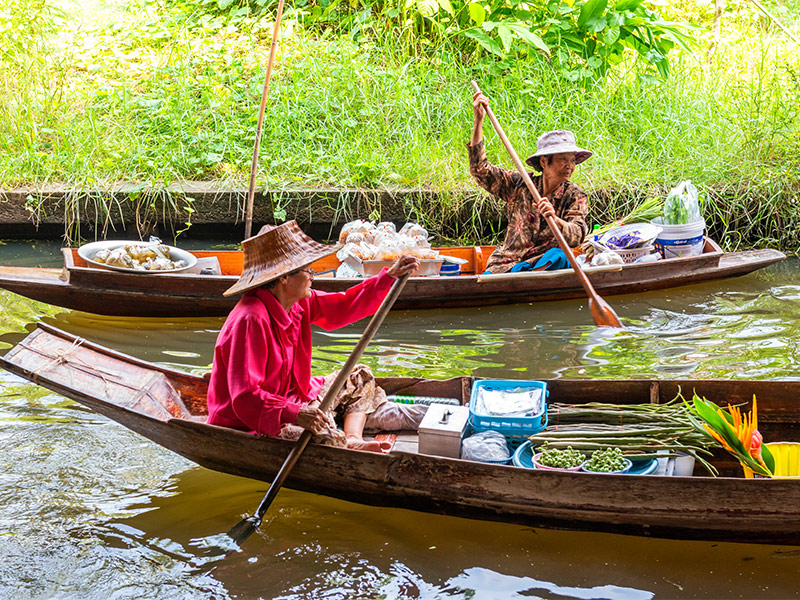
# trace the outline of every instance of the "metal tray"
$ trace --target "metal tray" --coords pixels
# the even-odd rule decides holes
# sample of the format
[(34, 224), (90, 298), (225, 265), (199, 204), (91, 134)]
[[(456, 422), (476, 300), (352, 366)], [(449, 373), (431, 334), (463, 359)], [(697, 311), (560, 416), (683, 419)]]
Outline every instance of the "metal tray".
[(134, 240), (109, 240), (105, 241), (99, 241), (86, 244), (78, 248), (78, 255), (93, 267), (129, 273), (142, 274), (157, 274), (177, 273), (185, 271), (195, 266), (197, 259), (193, 254), (175, 247), (164, 244), (169, 250), (170, 258), (171, 261), (183, 260), (186, 264), (182, 267), (177, 269), (148, 271), (104, 264), (93, 260), (96, 253), (101, 249), (113, 250), (123, 246), (131, 244), (140, 245), (146, 245), (150, 242), (138, 242)]

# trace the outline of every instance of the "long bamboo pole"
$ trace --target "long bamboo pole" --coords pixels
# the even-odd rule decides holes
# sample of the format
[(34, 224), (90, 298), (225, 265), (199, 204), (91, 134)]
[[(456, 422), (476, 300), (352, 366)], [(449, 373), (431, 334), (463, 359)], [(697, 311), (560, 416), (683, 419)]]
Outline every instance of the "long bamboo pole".
[(279, 0), (275, 24), (273, 29), (272, 40), (265, 78), (263, 87), (257, 123), (252, 162), (250, 172), (249, 189), (246, 207), (245, 240), (251, 236), (256, 176), (261, 137), (266, 104), (274, 59), (278, 44), (278, 38), (279, 30), (284, 4), (284, 0)]

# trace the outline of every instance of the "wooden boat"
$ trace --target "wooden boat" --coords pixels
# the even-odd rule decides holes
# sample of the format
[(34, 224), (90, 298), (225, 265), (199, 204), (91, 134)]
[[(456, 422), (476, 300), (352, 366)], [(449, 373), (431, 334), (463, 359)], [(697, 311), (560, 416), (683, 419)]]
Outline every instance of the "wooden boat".
[[(745, 479), (738, 465), (725, 453), (713, 458), (723, 477), (702, 476), (697, 470), (694, 477), (610, 475), (534, 470), (418, 454), (415, 434), (401, 435), (387, 455), (310, 444), (289, 477), (287, 487), (362, 503), (481, 519), (518, 523), (536, 527), (593, 530), (648, 536), (800, 545), (800, 479)], [(2, 367), (74, 400), (207, 468), (269, 482), (291, 449), (293, 443), (205, 424), (207, 379), (156, 366), (104, 348), (42, 325), (0, 359)], [(557, 379), (547, 382), (551, 401), (576, 404), (592, 401), (620, 403), (664, 402), (673, 399), (679, 389), (695, 391), (719, 403), (746, 403), (758, 395), (759, 428), (768, 440), (790, 440), (800, 438), (800, 381), (727, 381), (573, 380)], [(467, 401), (473, 380), (470, 376), (438, 381), (403, 378), (380, 380), (388, 393), (449, 397)]]
[[(236, 281), (243, 267), (243, 255), (240, 251), (192, 252), (199, 258), (218, 258), (222, 275), (186, 274), (182, 273), (138, 274), (95, 268), (82, 259), (74, 248), (64, 248), (64, 269), (42, 268), (0, 267), (0, 287), (29, 298), (69, 309), (112, 316), (166, 317), (225, 316), (238, 299), (225, 297), (221, 294)], [(583, 288), (572, 270), (481, 276), (493, 246), (440, 248), (441, 253), (466, 260), (460, 276), (415, 277), (410, 279), (394, 308), (411, 309), (468, 307), (586, 297)], [(724, 253), (716, 243), (707, 238), (702, 255), (654, 262), (589, 268), (586, 272), (595, 289), (602, 295), (644, 292), (743, 275), (785, 259), (784, 253), (771, 249)], [(312, 267), (323, 274), (315, 279), (314, 288), (326, 291), (341, 291), (357, 283), (360, 279), (332, 277), (332, 273), (340, 264), (334, 255), (316, 262)]]

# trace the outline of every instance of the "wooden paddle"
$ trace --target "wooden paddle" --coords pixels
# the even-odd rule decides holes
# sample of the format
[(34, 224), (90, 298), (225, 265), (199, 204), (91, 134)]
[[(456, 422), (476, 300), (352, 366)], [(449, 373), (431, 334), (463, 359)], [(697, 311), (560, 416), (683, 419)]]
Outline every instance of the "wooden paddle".
[[(367, 326), (358, 343), (355, 347), (320, 404), (320, 410), (327, 411), (353, 370), (366, 347), (370, 342), (405, 285), (409, 275), (403, 275), (396, 280), (389, 292)], [(267, 510), (313, 436), (310, 431), (305, 430), (287, 457), (263, 499), (254, 515), (246, 518), (241, 521), (230, 530), (227, 535), (239, 545), (258, 529)]]
[[(598, 326), (623, 327), (612, 307), (597, 294), (587, 276), (579, 266), (571, 249), (567, 244), (553, 216), (545, 216), (547, 223), (554, 235), (559, 246), (566, 256), (584, 288), (589, 299), (589, 304), (593, 319)], [(542, 198), (529, 176), (525, 167), (519, 158), (491, 109), (486, 105), (485, 110), (497, 133), (501, 139), (528, 189), (538, 204)], [(475, 93), (481, 93), (477, 83), (473, 79), (471, 83)]]
[(274, 26), (265, 79), (263, 87), (257, 123), (257, 127), (254, 145), (254, 149), (250, 173), (249, 188), (246, 207), (245, 240), (251, 236), (257, 165), (259, 153), (263, 122), (273, 63), (278, 43), (277, 39), (284, 5), (284, 0), (279, 0), (276, 19)]

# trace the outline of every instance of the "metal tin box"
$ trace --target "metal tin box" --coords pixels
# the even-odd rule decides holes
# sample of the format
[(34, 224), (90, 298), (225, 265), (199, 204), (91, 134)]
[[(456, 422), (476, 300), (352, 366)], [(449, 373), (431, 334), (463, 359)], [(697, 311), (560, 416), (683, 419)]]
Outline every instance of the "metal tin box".
[(467, 425), (470, 410), (465, 406), (457, 406), (438, 404), (432, 404), (426, 413), (419, 427), (419, 453), (460, 459), (462, 435)]

